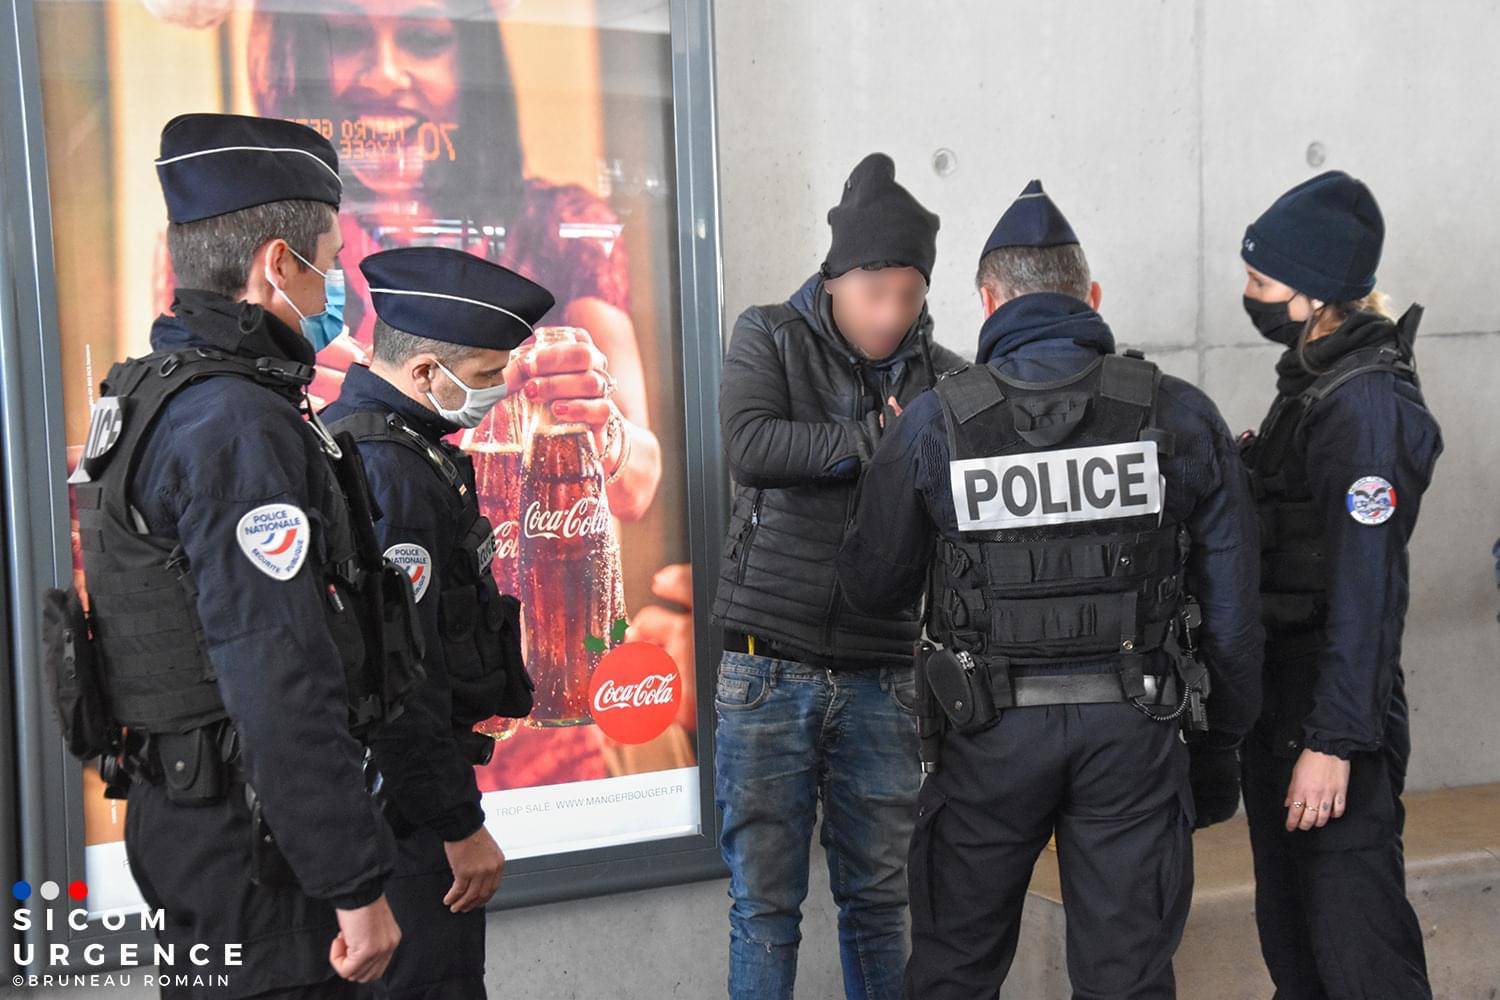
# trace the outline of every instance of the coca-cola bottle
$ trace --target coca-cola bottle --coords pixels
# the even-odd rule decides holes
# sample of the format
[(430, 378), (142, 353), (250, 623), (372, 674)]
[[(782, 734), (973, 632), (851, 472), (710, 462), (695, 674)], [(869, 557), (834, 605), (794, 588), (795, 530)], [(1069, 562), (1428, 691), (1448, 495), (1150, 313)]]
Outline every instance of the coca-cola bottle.
[[(496, 537), (496, 549), (491, 568), (500, 593), (520, 595), (519, 518), (522, 488), (525, 409), (518, 397), (511, 396), (498, 403), (479, 425), (463, 432), (459, 446), (470, 454), (474, 463), (477, 499), (481, 513), (490, 521)], [(478, 723), (473, 729), (500, 742), (512, 736), (522, 720), (496, 716)], [(523, 627), (523, 651), (526, 644)]]
[[(586, 643), (588, 636), (608, 637), (614, 620), (625, 615), (620, 550), (606, 494), (603, 469), (588, 425), (556, 419), (548, 400), (531, 405), (521, 491), (520, 596), (529, 644), (529, 666), (536, 685), (534, 708), (527, 725), (549, 727), (590, 724), (589, 691), (591, 676), (603, 652), (598, 643)], [(568, 328), (543, 328), (536, 330), (535, 348), (574, 342), (574, 334)]]
[(473, 457), (479, 506), (482, 514), (489, 520), (495, 533), (496, 549), (492, 569), (500, 593), (519, 594), (519, 519), (524, 468), (523, 464), (525, 407), (517, 395), (508, 397), (497, 404), (477, 427), (464, 432), (460, 446)]

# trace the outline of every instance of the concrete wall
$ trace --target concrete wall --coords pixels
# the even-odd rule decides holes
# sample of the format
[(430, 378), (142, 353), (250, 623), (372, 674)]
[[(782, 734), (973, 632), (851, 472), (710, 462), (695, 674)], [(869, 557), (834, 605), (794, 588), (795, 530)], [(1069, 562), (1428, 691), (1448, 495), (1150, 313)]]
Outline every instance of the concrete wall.
[[(943, 219), (931, 298), (939, 341), (972, 357), (980, 314), (971, 283), (978, 250), (998, 215), (1030, 178), (1039, 176), (1079, 233), (1105, 294), (1102, 311), (1120, 339), (1211, 392), (1234, 430), (1256, 426), (1273, 394), (1275, 348), (1260, 340), (1241, 310), (1239, 240), (1245, 225), (1286, 188), (1322, 169), (1342, 168), (1368, 181), (1382, 204), (1389, 230), (1380, 283), (1402, 309), (1414, 299), (1429, 307), (1417, 350), (1429, 402), (1443, 425), (1447, 445), (1415, 539), (1405, 661), (1414, 716), (1413, 786), (1422, 788), (1500, 779), (1500, 632), (1489, 548), (1500, 531), (1500, 440), (1491, 406), (1500, 377), (1500, 300), (1493, 288), (1500, 259), (1500, 198), (1493, 184), (1500, 137), (1493, 53), (1500, 44), (1500, 4), (1468, 0), (1429, 6), (1391, 0), (1335, 0), (1314, 4), (1165, 0), (1155, 3), (842, 0), (732, 0), (717, 5), (721, 175), (727, 319), (749, 304), (783, 297), (816, 268), (828, 246), (825, 216), (852, 165), (872, 149), (892, 154), (899, 179)], [(944, 177), (934, 166), (940, 149), (953, 166)]]

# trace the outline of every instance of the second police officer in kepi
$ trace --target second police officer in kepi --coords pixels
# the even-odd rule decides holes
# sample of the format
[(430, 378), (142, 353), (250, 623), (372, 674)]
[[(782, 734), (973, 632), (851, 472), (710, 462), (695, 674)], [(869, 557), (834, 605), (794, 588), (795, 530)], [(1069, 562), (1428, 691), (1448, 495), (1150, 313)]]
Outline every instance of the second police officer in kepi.
[[(400, 937), (384, 893), (394, 856), (391, 832), (367, 791), (360, 735), (387, 718), (415, 679), (410, 583), (375, 547), (368, 497), (352, 439), (335, 440), (306, 408), (316, 332), (341, 244), (337, 222), (341, 188), (334, 148), (315, 131), (286, 121), (197, 113), (173, 119), (163, 130), (158, 168), (169, 215), (168, 245), (178, 286), (172, 312), (154, 321), (150, 355), (117, 364), (105, 380), (74, 482), (88, 594), (88, 618), (75, 591), (48, 592), (44, 635), (69, 749), (82, 758), (102, 757), (113, 796), (129, 793), (125, 840), (131, 873), (150, 908), (165, 911), (159, 939), (183, 957), (197, 945), (213, 964), (188, 968), (209, 987), (162, 986), (162, 996), (342, 997), (381, 975)], [(238, 946), (240, 965), (229, 960), (226, 946)]]
[(384, 555), (409, 570), (426, 648), (426, 676), (399, 719), (381, 729), (372, 746), (384, 780), (381, 795), (399, 836), (397, 870), (387, 889), (404, 937), (385, 979), (390, 1000), (484, 998), (485, 906), (500, 884), (505, 858), (486, 828), (473, 767), (487, 762), (495, 744), (472, 727), (493, 716), (525, 717), (532, 707), (531, 683), (521, 662), (519, 605), (515, 597), (499, 593), (490, 567), (495, 551), (495, 531), (479, 509), (472, 461), (445, 437), (478, 424), (506, 394), (505, 371), (512, 350), (527, 338), (554, 301), (550, 292), (519, 275), (466, 252), (441, 248), (403, 248), (376, 253), (360, 263), (377, 313), (372, 367), (351, 366), (338, 399), (323, 413), (331, 428), (357, 438), (381, 515), (376, 526)]
[[(1206, 395), (1134, 354), (1118, 354), (1078, 239), (1038, 182), (1033, 182), (998, 222), (982, 253), (977, 282), (985, 313), (976, 364), (952, 373), (911, 403), (882, 441), (865, 474), (855, 518), (839, 558), (840, 577), (852, 604), (871, 614), (896, 609), (928, 587), (927, 634), (942, 646), (919, 655), (919, 668), (947, 731), (923, 742), (938, 765), (923, 786), (909, 864), (913, 950), (906, 977), (906, 995), (926, 999), (994, 997), (1013, 960), (1024, 898), (1038, 853), (1056, 836), (1067, 919), (1068, 968), (1077, 995), (1163, 997), (1173, 993), (1172, 959), (1188, 913), (1193, 882), (1191, 836), (1196, 814), (1182, 729), (1202, 730), (1206, 759), (1220, 758), (1218, 789), (1204, 786), (1200, 823), (1232, 816), (1237, 802), (1234, 749), (1258, 711), (1262, 634), (1257, 615), (1258, 558), (1253, 507), (1232, 437)], [(1199, 607), (1210, 686), (1190, 650)]]

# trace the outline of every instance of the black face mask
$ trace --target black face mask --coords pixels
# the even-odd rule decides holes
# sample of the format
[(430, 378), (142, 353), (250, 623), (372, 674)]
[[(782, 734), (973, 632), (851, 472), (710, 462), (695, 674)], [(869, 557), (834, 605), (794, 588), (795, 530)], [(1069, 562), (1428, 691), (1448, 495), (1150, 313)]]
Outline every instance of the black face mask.
[(1305, 326), (1303, 322), (1292, 320), (1289, 315), (1288, 309), (1291, 299), (1279, 302), (1265, 302), (1244, 296), (1243, 305), (1254, 326), (1262, 336), (1271, 341), (1286, 347), (1291, 347), (1296, 344)]

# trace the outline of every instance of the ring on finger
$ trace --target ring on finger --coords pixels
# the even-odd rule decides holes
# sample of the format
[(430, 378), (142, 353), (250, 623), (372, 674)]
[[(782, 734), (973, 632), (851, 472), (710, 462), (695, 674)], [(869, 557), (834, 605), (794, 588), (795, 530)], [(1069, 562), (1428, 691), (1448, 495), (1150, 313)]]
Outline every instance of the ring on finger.
[(1305, 803), (1301, 801), (1294, 801), (1291, 803), (1291, 807), (1300, 809), (1305, 808)]
[(601, 371), (597, 373), (601, 376), (603, 383), (601, 391), (601, 396), (608, 397), (614, 394), (618, 386), (617, 381), (613, 375), (607, 371)]

